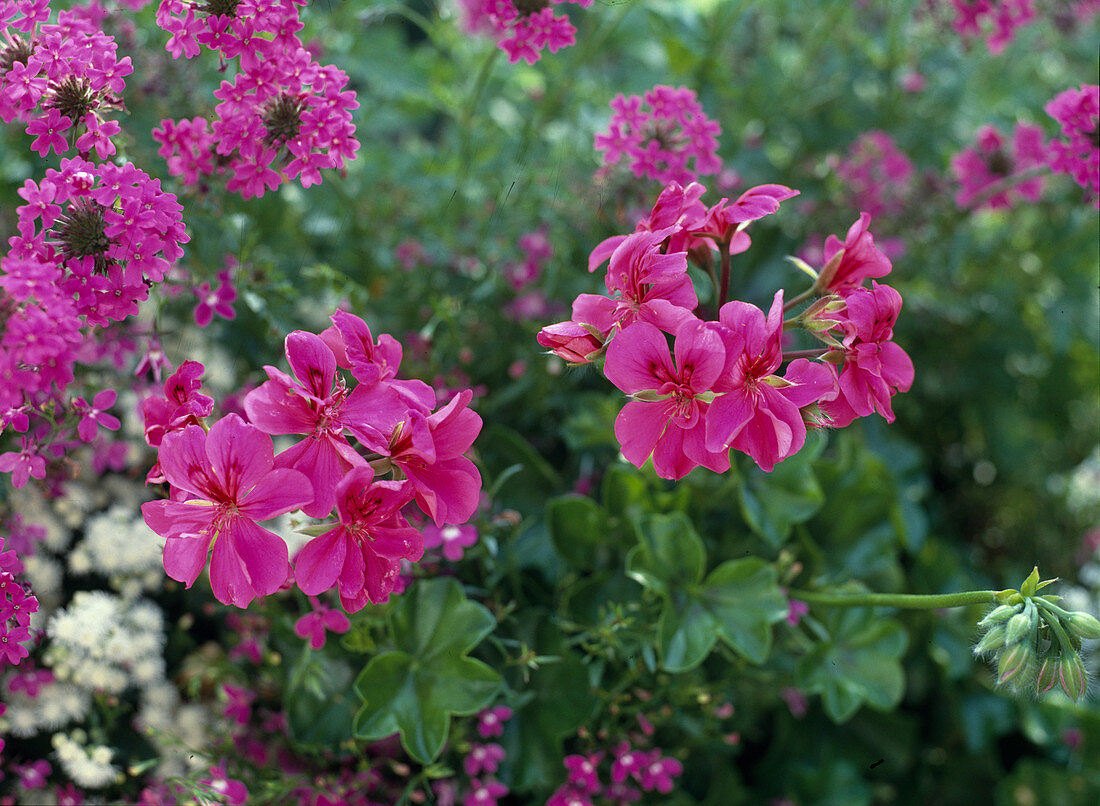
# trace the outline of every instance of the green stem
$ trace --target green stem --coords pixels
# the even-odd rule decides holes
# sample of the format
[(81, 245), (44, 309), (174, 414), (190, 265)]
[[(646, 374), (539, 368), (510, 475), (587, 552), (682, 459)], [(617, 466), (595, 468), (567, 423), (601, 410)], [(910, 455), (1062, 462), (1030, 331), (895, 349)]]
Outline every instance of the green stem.
[(721, 272), (720, 283), (718, 290), (718, 304), (717, 306), (720, 310), (727, 300), (729, 288), (731, 261), (729, 243), (720, 243), (719, 247)]
[(790, 300), (784, 304), (783, 310), (784, 314), (793, 308), (816, 293), (815, 290), (816, 286), (811, 286), (810, 288)]
[(967, 210), (971, 211), (976, 210), (995, 196), (1029, 180), (1051, 173), (1049, 166), (1045, 165), (1035, 166), (1005, 177), (989, 186), (966, 204)]
[(803, 601), (809, 604), (816, 604), (828, 606), (880, 606), (910, 609), (935, 609), (997, 602), (997, 591), (990, 590), (928, 595), (867, 592), (833, 592), (809, 591), (790, 589), (788, 593), (789, 598)]
[(810, 348), (812, 349), (785, 351), (782, 355), (782, 361), (785, 362), (799, 358), (807, 358), (812, 359), (821, 358), (829, 352), (828, 348)]
[(471, 155), (473, 141), (471, 127), (478, 105), (487, 85), (494, 65), (501, 52), (500, 48), (493, 46), (486, 55), (480, 67), (470, 92), (469, 98), (463, 106), (458, 121), (461, 141), (462, 169), (462, 180), (468, 175), (472, 160)]

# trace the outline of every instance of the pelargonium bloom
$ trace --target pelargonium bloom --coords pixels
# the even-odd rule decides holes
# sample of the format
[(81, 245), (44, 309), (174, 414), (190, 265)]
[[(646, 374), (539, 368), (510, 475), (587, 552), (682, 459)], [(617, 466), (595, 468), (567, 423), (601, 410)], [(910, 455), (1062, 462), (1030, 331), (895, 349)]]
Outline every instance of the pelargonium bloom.
[(481, 429), (483, 419), (468, 407), (473, 391), (466, 389), (457, 394), (445, 405), (430, 415), (411, 409), (406, 419), (387, 436), (374, 431), (352, 430), (367, 447), (388, 458), (392, 464), (402, 471), (410, 483), (418, 506), (439, 526), (446, 524), (462, 524), (472, 516), (478, 505), (481, 486), (481, 476), (473, 462), (463, 454), (469, 450)]
[(298, 553), (295, 563), (295, 575), (299, 588), (308, 595), (318, 595), (336, 586), (344, 609), (349, 613), (359, 611), (369, 602), (378, 603), (386, 601), (393, 590), (402, 560), (417, 561), (423, 554), (423, 537), (399, 512), (412, 499), (413, 489), (407, 481), (374, 481), (372, 468), (356, 467), (343, 478), (336, 490), (336, 503), (340, 520), (339, 525), (308, 542)]
[(604, 371), (607, 378), (621, 390), (636, 397), (626, 405), (616, 418), (615, 433), (626, 459), (640, 468), (652, 454), (656, 473), (663, 478), (680, 479), (699, 464), (719, 473), (729, 469), (729, 457), (723, 446), (715, 452), (705, 446), (705, 415), (710, 404), (705, 396), (712, 388), (726, 362), (726, 349), (717, 333), (697, 319), (684, 324), (676, 333), (673, 358), (664, 334), (648, 322), (638, 322), (621, 331), (608, 348)]
[(859, 219), (849, 227), (844, 243), (831, 234), (825, 241), (823, 256), (826, 263), (814, 286), (820, 291), (834, 293), (857, 286), (866, 278), (879, 278), (888, 274), (892, 268), (889, 258), (876, 247), (869, 228), (871, 217), (868, 213), (862, 212)]
[(149, 528), (166, 538), (163, 561), (168, 575), (190, 587), (206, 564), (207, 552), (213, 542), (210, 570), (211, 587), (218, 601), (244, 608), (256, 597), (276, 592), (288, 578), (289, 562), (287, 545), (279, 536), (259, 526), (257, 522), (297, 509), (314, 500), (310, 479), (296, 470), (275, 467), (271, 438), (233, 413), (216, 422), (208, 433), (195, 424), (164, 436), (158, 456), (162, 472), (177, 494), (183, 494), (187, 500), (160, 500), (142, 504), (142, 513)]
[(856, 288), (844, 296), (846, 310), (839, 314), (843, 331), (844, 365), (839, 377), (839, 395), (833, 400), (822, 403), (822, 409), (833, 421), (834, 428), (846, 426), (856, 418), (877, 412), (889, 422), (895, 420), (890, 399), (898, 392), (908, 391), (914, 379), (914, 368), (911, 360), (902, 348), (891, 341), (892, 329), (902, 305), (901, 295), (891, 287), (872, 282), (872, 289)]
[(748, 454), (764, 470), (770, 472), (777, 463), (798, 452), (805, 443), (806, 427), (799, 409), (814, 404), (834, 389), (829, 368), (802, 359), (792, 362), (785, 379), (776, 375), (782, 363), (783, 293), (781, 289), (776, 293), (766, 320), (762, 311), (749, 303), (734, 300), (721, 307), (718, 326), (714, 328), (726, 341), (728, 360), (712, 387), (718, 394), (706, 415), (706, 448), (715, 452), (729, 446)]

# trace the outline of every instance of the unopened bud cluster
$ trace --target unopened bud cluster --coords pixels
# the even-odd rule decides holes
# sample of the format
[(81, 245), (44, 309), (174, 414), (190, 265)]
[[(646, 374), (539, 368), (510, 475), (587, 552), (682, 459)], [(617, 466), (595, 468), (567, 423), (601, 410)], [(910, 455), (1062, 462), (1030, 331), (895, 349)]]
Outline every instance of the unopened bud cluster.
[(1002, 603), (978, 623), (984, 633), (974, 649), (976, 655), (990, 655), (996, 663), (998, 682), (1017, 693), (1031, 688), (1037, 695), (1046, 692), (1059, 685), (1074, 702), (1086, 694), (1087, 676), (1080, 654), (1083, 639), (1100, 639), (1100, 621), (1088, 613), (1066, 611), (1057, 604), (1060, 597), (1053, 595), (1037, 595), (1038, 590), (1052, 583), (1053, 579), (1040, 582), (1037, 567), (1019, 589), (1002, 591), (997, 597)]

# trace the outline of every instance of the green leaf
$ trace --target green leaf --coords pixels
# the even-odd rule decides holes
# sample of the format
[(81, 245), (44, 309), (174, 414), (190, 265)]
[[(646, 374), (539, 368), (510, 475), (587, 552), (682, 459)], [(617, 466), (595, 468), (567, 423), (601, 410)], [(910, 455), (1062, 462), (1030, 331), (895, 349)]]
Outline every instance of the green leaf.
[(770, 474), (753, 467), (746, 475), (738, 489), (743, 517), (751, 529), (773, 547), (781, 546), (789, 536), (793, 526), (811, 518), (823, 505), (825, 497), (813, 471), (812, 464), (824, 448), (825, 437), (819, 433), (808, 435), (805, 447), (796, 455), (778, 464)]
[(482, 662), (465, 656), (495, 627), (495, 620), (486, 608), (465, 598), (461, 585), (454, 578), (419, 581), (394, 604), (389, 617), (396, 649), (374, 657), (355, 680), (355, 689), (364, 702), (354, 721), (355, 736), (364, 739), (378, 739), (398, 732), (409, 755), (424, 765), (437, 758), (446, 740), (451, 715), (469, 715), (490, 704), (502, 685), (501, 675)]
[(292, 673), (283, 697), (290, 736), (298, 744), (334, 750), (352, 736), (352, 716), (357, 704), (355, 698), (350, 696), (349, 687), (353, 672), (348, 664), (307, 649), (303, 653)]
[(629, 554), (627, 560), (627, 574), (644, 586), (666, 595), (672, 590), (696, 584), (702, 579), (706, 558), (705, 548), (690, 519), (684, 513), (677, 512), (665, 515), (649, 515), (639, 518), (635, 525), (639, 543)]
[(652, 499), (645, 479), (638, 470), (629, 465), (618, 463), (608, 467), (601, 486), (601, 497), (603, 505), (612, 516), (629, 517), (645, 511), (649, 508)]
[(599, 506), (592, 499), (579, 495), (571, 494), (552, 499), (548, 503), (546, 509), (547, 524), (554, 546), (566, 561), (577, 568), (590, 568), (595, 566), (602, 549), (608, 542), (606, 518)]
[[(487, 476), (487, 483), (508, 471), (508, 476), (499, 487), (495, 500), (504, 506), (517, 509), (522, 512), (532, 512), (541, 510), (548, 492), (559, 491), (563, 485), (560, 477), (545, 459), (516, 431), (499, 425), (484, 428), (478, 440), (478, 452)], [(512, 469), (517, 465), (521, 466), (519, 470)]]
[(716, 618), (720, 638), (739, 654), (755, 664), (763, 663), (771, 649), (771, 625), (783, 620), (788, 612), (788, 601), (778, 585), (775, 568), (758, 557), (724, 562), (708, 575), (700, 595), (706, 607)]
[(907, 645), (907, 633), (898, 621), (876, 615), (871, 608), (836, 608), (825, 622), (831, 639), (816, 647), (799, 662), (798, 672), (801, 689), (821, 695), (826, 713), (837, 723), (846, 722), (865, 703), (881, 710), (888, 710), (899, 703), (904, 692), (905, 678), (900, 659)]
[(771, 647), (771, 625), (783, 619), (788, 611), (787, 600), (778, 586), (775, 569), (759, 557), (728, 561), (712, 571), (702, 585), (693, 585), (672, 592), (658, 624), (658, 641), (663, 666), (670, 671), (679, 672), (694, 668), (704, 660), (719, 638), (748, 661), (759, 665), (766, 659)]

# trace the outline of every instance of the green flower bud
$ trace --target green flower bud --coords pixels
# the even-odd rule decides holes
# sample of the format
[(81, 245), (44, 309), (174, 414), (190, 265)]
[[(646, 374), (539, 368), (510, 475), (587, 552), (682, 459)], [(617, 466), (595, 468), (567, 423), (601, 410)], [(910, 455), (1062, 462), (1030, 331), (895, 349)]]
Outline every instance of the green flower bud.
[(988, 627), (1005, 622), (1021, 609), (1019, 606), (1014, 607), (1009, 605), (1000, 605), (988, 613), (982, 620), (978, 622), (978, 627)]
[(1006, 629), (1004, 625), (997, 625), (988, 631), (975, 647), (973, 651), (977, 655), (981, 655), (998, 649), (1004, 646)]
[(1029, 675), (1029, 669), (1035, 662), (1035, 655), (1029, 642), (1021, 642), (1010, 647), (1001, 654), (998, 665), (998, 682), (1009, 685), (1013, 688), (1018, 688), (1029, 683), (1034, 670)]
[(1075, 702), (1084, 695), (1087, 687), (1087, 675), (1083, 664), (1078, 654), (1074, 653), (1060, 659), (1058, 672), (1060, 685), (1067, 695)]
[(1069, 618), (1065, 620), (1064, 624), (1070, 632), (1083, 639), (1100, 639), (1100, 620), (1087, 613), (1078, 611), (1070, 614)]
[(1016, 643), (1030, 633), (1033, 627), (1033, 620), (1034, 608), (1032, 607), (1026, 611), (1015, 615), (1007, 622), (1005, 630), (1005, 637), (1004, 642), (1006, 646), (1011, 645)]
[(1048, 655), (1042, 662), (1039, 668), (1036, 679), (1036, 693), (1041, 694), (1051, 690), (1058, 682), (1058, 678), (1059, 658)]

